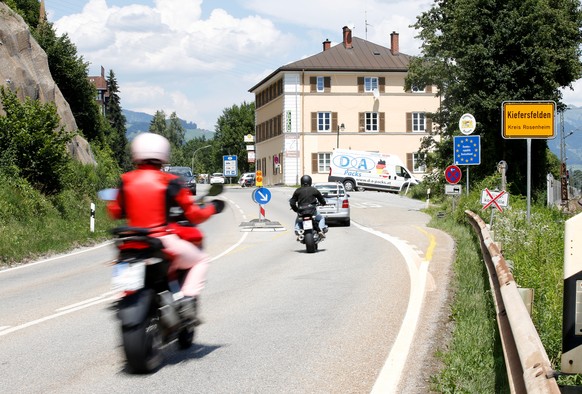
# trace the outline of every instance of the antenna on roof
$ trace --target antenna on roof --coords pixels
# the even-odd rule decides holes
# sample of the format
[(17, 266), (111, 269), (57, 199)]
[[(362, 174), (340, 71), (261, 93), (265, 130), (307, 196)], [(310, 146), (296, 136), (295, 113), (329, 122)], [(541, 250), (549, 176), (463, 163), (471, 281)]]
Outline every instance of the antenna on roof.
[(366, 41), (367, 39), (368, 26), (372, 26), (372, 25), (368, 23), (367, 18), (367, 11), (365, 11), (365, 37)]

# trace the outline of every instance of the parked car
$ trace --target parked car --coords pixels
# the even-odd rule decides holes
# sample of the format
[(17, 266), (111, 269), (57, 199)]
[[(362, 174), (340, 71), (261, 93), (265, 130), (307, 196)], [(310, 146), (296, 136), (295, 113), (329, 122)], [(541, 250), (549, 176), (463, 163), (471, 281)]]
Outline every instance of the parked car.
[(339, 223), (345, 226), (350, 226), (350, 215), (349, 194), (347, 194), (342, 184), (338, 182), (325, 182), (321, 183), (315, 183), (313, 186), (319, 190), (326, 200), (326, 206), (318, 206), (318, 212), (324, 216), (326, 220), (326, 224), (331, 223)]
[(247, 172), (249, 173), (243, 173), (239, 179), (239, 185), (242, 187), (251, 187), (255, 185), (255, 173), (251, 172)]
[(210, 178), (210, 184), (215, 184), (219, 183), (223, 184), (226, 183), (226, 180), (223, 174), (221, 173), (213, 173)]
[(197, 176), (192, 173), (191, 167), (172, 166), (168, 166), (162, 169), (165, 171), (178, 176), (183, 180), (185, 184), (191, 191), (193, 195), (196, 195)]

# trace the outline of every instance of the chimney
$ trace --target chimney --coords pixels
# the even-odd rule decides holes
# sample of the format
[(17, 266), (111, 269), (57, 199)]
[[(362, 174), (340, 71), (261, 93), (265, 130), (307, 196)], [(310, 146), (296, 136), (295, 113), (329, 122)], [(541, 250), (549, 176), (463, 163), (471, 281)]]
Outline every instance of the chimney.
[(323, 43), (323, 51), (325, 51), (329, 49), (330, 49), (331, 45), (331, 41), (328, 39), (326, 39)]
[(393, 31), (390, 35), (391, 39), (391, 47), (390, 52), (391, 50), (392, 55), (398, 55), (399, 53), (399, 33), (397, 33)]
[(351, 30), (346, 26), (344, 26), (343, 29), (343, 43), (345, 48), (347, 49), (351, 49), (352, 47), (352, 37)]

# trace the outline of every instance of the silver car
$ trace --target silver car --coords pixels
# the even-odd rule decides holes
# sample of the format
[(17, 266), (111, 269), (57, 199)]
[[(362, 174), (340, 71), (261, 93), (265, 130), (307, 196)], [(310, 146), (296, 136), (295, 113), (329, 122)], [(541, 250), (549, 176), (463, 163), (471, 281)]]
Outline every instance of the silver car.
[(347, 194), (342, 184), (333, 182), (326, 182), (322, 183), (315, 183), (313, 186), (319, 190), (326, 200), (326, 206), (318, 206), (318, 212), (324, 216), (326, 220), (326, 223), (339, 223), (345, 226), (350, 226), (350, 215), (349, 194)]

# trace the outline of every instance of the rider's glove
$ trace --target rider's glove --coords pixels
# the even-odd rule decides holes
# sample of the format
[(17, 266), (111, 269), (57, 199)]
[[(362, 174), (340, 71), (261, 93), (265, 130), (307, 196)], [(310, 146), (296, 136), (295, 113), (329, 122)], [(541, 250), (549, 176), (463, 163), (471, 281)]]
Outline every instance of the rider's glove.
[(225, 203), (223, 200), (215, 199), (216, 200), (211, 200), (209, 203), (213, 205), (216, 213), (220, 213), (224, 208), (225, 207)]

